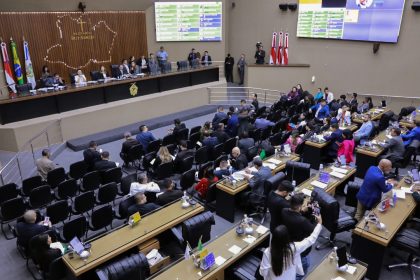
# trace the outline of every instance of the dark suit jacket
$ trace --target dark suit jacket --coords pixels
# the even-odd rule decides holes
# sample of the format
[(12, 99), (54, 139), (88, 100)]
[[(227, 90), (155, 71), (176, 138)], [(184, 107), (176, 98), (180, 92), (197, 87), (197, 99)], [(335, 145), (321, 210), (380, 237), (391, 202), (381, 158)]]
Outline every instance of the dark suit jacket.
[(128, 215), (130, 216), (135, 213), (138, 212), (139, 212), (141, 216), (145, 215), (150, 212), (159, 208), (160, 206), (154, 203), (150, 202), (150, 203), (141, 204), (137, 204), (131, 205), (128, 209)]
[(95, 150), (88, 148), (90, 149), (86, 149), (83, 153), (84, 159), (84, 161), (88, 166), (89, 171), (92, 171), (94, 167), (94, 163), (97, 161), (101, 160), (101, 157), (99, 152)]
[(105, 171), (116, 167), (116, 163), (112, 161), (106, 160), (102, 160), (95, 162), (94, 167), (95, 170), (101, 171)]
[(238, 171), (243, 169), (247, 167), (248, 165), (248, 161), (246, 155), (241, 153), (236, 159), (231, 158), (231, 165), (234, 169)]
[(269, 193), (268, 200), (268, 206), (270, 213), (271, 218), (270, 223), (270, 230), (272, 233), (274, 229), (278, 226), (283, 224), (282, 219), (282, 210), (288, 208), (290, 208), (290, 204), (288, 200), (287, 200), (273, 191)]
[(214, 116), (213, 120), (212, 121), (213, 127), (217, 127), (217, 126), (223, 119), (227, 119), (228, 117), (226, 113), (224, 112), (217, 112)]
[(328, 150), (327, 152), (329, 157), (337, 157), (338, 147), (337, 142), (341, 143), (343, 141), (342, 134), (342, 130), (338, 129), (332, 133), (331, 134), (330, 136), (326, 137), (325, 136), (325, 140), (330, 141), (329, 145), (328, 146)]
[(158, 196), (156, 200), (156, 203), (162, 206), (169, 203), (174, 201), (182, 197), (183, 196), (183, 192), (180, 190), (168, 190)]
[(229, 136), (225, 131), (221, 131), (217, 130), (218, 131), (213, 132), (213, 136), (217, 137), (218, 141), (218, 143), (223, 143), (227, 141), (227, 140), (231, 138)]
[(140, 143), (135, 139), (131, 139), (133, 138), (129, 139), (128, 139), (124, 142), (123, 142), (122, 146), (121, 153), (126, 154), (129, 152), (130, 148)]
[(179, 124), (180, 125), (174, 127), (173, 132), (174, 135), (177, 136), (178, 131), (182, 129), (185, 129), (186, 127), (185, 123), (183, 123)]
[(184, 159), (191, 156), (194, 156), (194, 151), (189, 149), (185, 150), (182, 150), (178, 152), (174, 160), (174, 163), (177, 164), (179, 163)]
[(32, 224), (24, 222), (18, 222), (16, 225), (16, 231), (18, 235), (17, 242), (17, 243), (26, 248), (29, 244), (29, 242), (31, 238), (48, 230), (48, 227), (41, 225), (36, 223)]
[[(212, 60), (210, 55), (207, 56), (207, 61), (208, 65), (211, 65), (212, 64)], [(203, 55), (201, 59), (203, 66), (205, 63), (205, 56)]]

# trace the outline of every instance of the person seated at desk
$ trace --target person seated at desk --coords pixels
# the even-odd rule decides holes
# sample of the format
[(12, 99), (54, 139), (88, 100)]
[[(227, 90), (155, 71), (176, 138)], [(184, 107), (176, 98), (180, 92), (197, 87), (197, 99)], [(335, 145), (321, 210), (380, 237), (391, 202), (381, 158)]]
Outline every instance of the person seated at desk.
[[(263, 163), (260, 157), (255, 157), (253, 160), (253, 164), (257, 172), (253, 171), (253, 172), (248, 169), (245, 170), (245, 176), (244, 174), (245, 179), (249, 182), (249, 186), (251, 189), (251, 191), (244, 192), (241, 197), (241, 201), (243, 206), (247, 207), (254, 205), (258, 205), (262, 201), (262, 197), (264, 193), (264, 182), (273, 175), (272, 174), (270, 168), (263, 166)], [(251, 179), (251, 175), (253, 175)]]
[(212, 124), (212, 123), (208, 121), (207, 120), (201, 128), (200, 131), (201, 136), (200, 137), (201, 142), (204, 138), (204, 136), (205, 132), (209, 132), (207, 133), (211, 134), (213, 133)]
[(247, 131), (243, 131), (240, 136), (239, 140), (238, 141), (238, 146), (241, 151), (242, 154), (246, 154), (247, 153), (249, 148), (253, 147), (255, 144), (255, 140), (249, 136)]
[(121, 62), (122, 67), (123, 65), (123, 70), (124, 74), (129, 74), (130, 72), (130, 67), (128, 63), (128, 60), (127, 59), (123, 59)]
[(190, 149), (188, 149), (188, 145), (187, 141), (183, 140), (181, 140), (179, 146), (179, 150), (175, 157), (174, 162), (175, 165), (177, 165), (181, 163), (182, 161), (183, 160), (188, 157), (194, 156), (194, 151)]
[(331, 118), (329, 117), (323, 119), (323, 124), (320, 129), (320, 132), (325, 132), (330, 130), (331, 124)]
[[(312, 221), (312, 213), (308, 205), (309, 200), (305, 199), (305, 195), (303, 193), (299, 193), (292, 196), (290, 200), (290, 208), (283, 209), (281, 215), (284, 226), (288, 229), (290, 235), (291, 241), (296, 242), (301, 241), (310, 236), (316, 226)], [(306, 274), (310, 265), (310, 261), (309, 254), (311, 250), (311, 246), (308, 246), (306, 250), (302, 251), (301, 254), (302, 267), (304, 274)], [(296, 279), (300, 279), (303, 277), (296, 277)]]
[(287, 180), (281, 181), (276, 190), (270, 192), (269, 194), (267, 203), (271, 218), (270, 223), (270, 231), (273, 232), (276, 227), (283, 224), (281, 215), (283, 209), (290, 208), (290, 203), (288, 199), (287, 199), (290, 194), (295, 190), (291, 182)]
[(318, 103), (321, 99), (325, 99), (324, 95), (324, 91), (323, 93), (322, 88), (318, 88), (317, 92), (314, 97), (315, 102)]
[(101, 154), (101, 160), (95, 162), (94, 165), (94, 169), (98, 171), (104, 171), (117, 167), (117, 164), (114, 162), (109, 160), (109, 156), (110, 156), (108, 151), (103, 151)]
[(129, 71), (127, 74), (125, 67), (121, 64), (118, 69), (115, 74), (116, 75), (115, 78), (120, 79), (126, 78), (125, 77), (128, 75)]
[(327, 107), (327, 102), (323, 99), (317, 104), (316, 104), (309, 109), (310, 112), (315, 114), (314, 115), (316, 120), (321, 121), (330, 115), (330, 111), (328, 105)]
[(394, 166), (397, 161), (404, 159), (403, 158), (405, 151), (405, 149), (403, 141), (401, 135), (401, 129), (397, 127), (393, 127), (392, 129), (391, 127), (391, 138), (385, 140), (385, 144), (381, 145), (381, 146), (387, 150), (386, 154), (380, 157), (382, 160), (382, 158), (387, 159), (391, 161)]
[(155, 159), (151, 161), (154, 163), (151, 163), (153, 168), (154, 172), (156, 172), (156, 169), (162, 164), (173, 162), (174, 158), (170, 153), (167, 147), (165, 146), (161, 146), (158, 151)]
[(328, 136), (324, 136), (324, 139), (329, 142), (328, 146), (327, 155), (327, 162), (329, 162), (334, 161), (337, 157), (337, 153), (339, 148), (339, 144), (343, 141), (342, 136), (342, 130), (340, 129), (339, 128), (338, 124), (333, 124), (332, 123), (331, 128), (332, 133)]
[(158, 62), (155, 57), (153, 53), (150, 53), (148, 63), (149, 69), (148, 69), (150, 73), (155, 74), (159, 71), (159, 66)]
[(36, 160), (36, 165), (38, 173), (44, 181), (47, 181), (47, 175), (48, 173), (56, 168), (56, 164), (51, 160), (50, 161), (50, 156), (51, 156), (50, 152), (48, 149), (44, 149), (43, 151), (42, 149), (42, 157)]
[(374, 128), (373, 122), (371, 120), (371, 116), (368, 114), (366, 114), (362, 116), (363, 123), (360, 128), (356, 131), (355, 131), (353, 135), (356, 143), (359, 143), (363, 145), (369, 138)]
[(270, 247), (266, 248), (264, 251), (259, 271), (260, 275), (264, 277), (264, 280), (290, 280), (297, 279), (297, 276), (303, 276), (305, 273), (302, 267), (301, 254), (303, 252), (313, 245), (314, 245), (322, 229), (322, 220), (321, 216), (316, 216), (317, 223), (310, 235), (301, 241), (297, 242), (293, 242), (292, 235), (285, 226), (281, 225), (277, 227), (272, 231)]
[(228, 117), (227, 115), (224, 111), (224, 110), (223, 106), (219, 106), (216, 113), (213, 118), (212, 123), (213, 127), (215, 127), (222, 121), (229, 118)]
[(204, 53), (202, 57), (201, 58), (201, 64), (207, 66), (207, 65), (211, 65), (212, 63), (212, 59), (210, 55), (209, 56), (208, 51), (204, 51)]
[(343, 141), (338, 145), (337, 157), (338, 161), (341, 165), (350, 165), (350, 166), (354, 165), (354, 158), (353, 154), (354, 154), (355, 143), (353, 139), (353, 132), (348, 129), (344, 129), (342, 133), (342, 137)]
[(132, 75), (136, 75), (141, 73), (140, 68), (136, 63), (134, 60), (133, 63), (132, 61), (130, 65), (130, 69), (129, 73)]
[(160, 206), (152, 202), (147, 203), (147, 198), (145, 194), (143, 192), (139, 192), (135, 194), (135, 204), (129, 207), (127, 212), (129, 216), (133, 215), (137, 212), (139, 212), (141, 216), (143, 216), (159, 208), (160, 208)]
[(162, 206), (166, 204), (170, 203), (182, 197), (183, 195), (183, 191), (174, 189), (175, 185), (175, 183), (170, 179), (164, 179), (161, 186), (161, 190), (163, 190), (163, 192), (157, 195), (156, 203)]
[(95, 141), (91, 141), (90, 140), (88, 149), (84, 150), (83, 154), (84, 160), (88, 167), (88, 171), (93, 171), (94, 169), (94, 163), (97, 161), (101, 160), (101, 155), (97, 150), (97, 144)]
[(386, 180), (385, 177), (392, 169), (392, 163), (387, 159), (381, 159), (378, 166), (371, 166), (367, 171), (364, 177), (364, 180), (362, 185), (356, 196), (358, 201), (357, 206), (357, 210), (354, 218), (358, 221), (362, 220), (366, 210), (372, 209), (376, 204), (380, 202), (383, 193), (385, 193), (391, 190), (395, 181), (391, 180)]
[(341, 108), (344, 106), (350, 107), (350, 103), (346, 100), (346, 95), (340, 95), (339, 103)]
[(64, 86), (64, 81), (60, 76), (58, 73), (54, 73), (54, 75), (53, 76), (46, 79), (45, 82), (45, 86), (49, 87), (52, 86), (56, 86), (56, 85), (60, 86)]
[(218, 177), (214, 175), (214, 172), (213, 168), (210, 167), (205, 170), (203, 176), (198, 183), (194, 186), (194, 190), (197, 191), (201, 198), (206, 198), (207, 192), (210, 185), (218, 181), (219, 179)]
[(223, 123), (219, 123), (216, 127), (217, 129), (213, 132), (213, 136), (217, 137), (218, 143), (224, 143), (229, 139), (230, 139), (229, 135), (225, 132), (225, 125)]
[(255, 120), (254, 127), (257, 129), (261, 129), (263, 130), (267, 128), (268, 127), (272, 127), (276, 124), (268, 120), (267, 119), (268, 115), (265, 111), (260, 117)]
[(365, 97), (363, 101), (362, 100), (362, 104), (357, 107), (357, 112), (360, 114), (368, 112), (369, 110), (373, 108), (373, 106), (372, 99), (369, 97)]
[(144, 74), (149, 72), (149, 68), (148, 70), (149, 64), (148, 60), (143, 54), (140, 59), (139, 59), (137, 63), (139, 66), (142, 74), (143, 72)]
[(339, 126), (347, 126), (351, 125), (351, 114), (348, 106), (346, 105), (344, 105), (338, 110), (336, 118), (339, 124)]
[(75, 84), (78, 85), (85, 84), (87, 81), (86, 77), (83, 73), (81, 69), (79, 69), (78, 68), (77, 73), (74, 77)]
[(18, 222), (15, 227), (17, 238), (17, 243), (24, 248), (27, 249), (31, 238), (48, 230), (52, 226), (50, 221), (48, 225), (44, 225), (43, 221), (37, 222), (37, 213), (33, 210), (27, 210), (23, 216), (23, 221)]
[(222, 178), (225, 176), (229, 176), (231, 172), (231, 170), (229, 164), (227, 160), (221, 160), (218, 167), (214, 170), (214, 176), (221, 179)]
[(133, 182), (132, 184), (131, 182), (129, 195), (132, 196), (138, 193), (142, 193), (149, 192), (158, 193), (161, 191), (159, 185), (152, 181), (150, 182), (149, 183), (148, 178), (146, 173), (141, 173), (138, 177), (138, 182)]
[(99, 79), (105, 79), (109, 78), (109, 76), (106, 70), (105, 66), (102, 65), (100, 68), (99, 75)]
[(57, 248), (51, 248), (52, 240), (50, 235), (46, 234), (41, 234), (36, 236), (31, 240), (30, 244), (31, 256), (35, 261), (38, 265), (42, 272), (47, 273), (49, 272), (50, 264), (56, 259), (62, 256), (62, 251)]
[(140, 143), (135, 139), (133, 138), (130, 132), (126, 132), (124, 133), (124, 137), (125, 141), (122, 144), (122, 146), (120, 154), (121, 159), (124, 161), (124, 165), (127, 166), (128, 164), (128, 154), (130, 150), (133, 146), (137, 145)]
[(316, 134), (316, 127), (313, 121), (311, 121), (307, 123), (305, 127), (306, 132), (303, 136), (302, 138), (302, 142), (303, 142), (309, 139), (314, 135)]
[(234, 171), (238, 171), (243, 169), (247, 167), (248, 165), (248, 161), (246, 155), (241, 153), (240, 149), (238, 147), (234, 147), (232, 150), (231, 157), (231, 161), (230, 159), (231, 165)]
[(149, 131), (148, 132), (148, 127), (145, 125), (141, 125), (139, 128), (140, 133), (138, 135), (137, 133), (136, 140), (141, 144), (142, 144), (144, 152), (147, 153), (147, 148), (150, 142), (155, 141), (156, 139), (154, 135)]
[(203, 140), (202, 142), (203, 146), (208, 146), (206, 147), (212, 148), (216, 145), (219, 144), (218, 138), (215, 136), (210, 136), (212, 135), (208, 132), (210, 131), (205, 131), (203, 136), (204, 136)]
[[(416, 127), (414, 128), (409, 132), (401, 136), (403, 141), (404, 141), (404, 145), (405, 147), (412, 146), (416, 145), (416, 149), (418, 146), (418, 142), (420, 142), (420, 121), (415, 121)], [(417, 143), (414, 142), (418, 141), (417, 142)]]
[(294, 130), (288, 138), (285, 143), (286, 144), (290, 146), (292, 154), (293, 153), (294, 153), (296, 149), (297, 146), (303, 142), (301, 137), (299, 136), (299, 132), (298, 130)]

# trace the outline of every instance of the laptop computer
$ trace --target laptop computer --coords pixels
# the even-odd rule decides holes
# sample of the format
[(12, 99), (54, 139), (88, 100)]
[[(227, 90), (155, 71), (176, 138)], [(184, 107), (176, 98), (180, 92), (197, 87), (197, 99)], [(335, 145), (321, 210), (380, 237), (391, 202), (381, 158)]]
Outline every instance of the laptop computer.
[(330, 174), (326, 172), (320, 172), (319, 179), (319, 181), (325, 184), (328, 184), (330, 179)]
[(77, 236), (73, 238), (70, 242), (70, 244), (74, 251), (79, 255), (84, 251), (84, 246), (81, 242)]

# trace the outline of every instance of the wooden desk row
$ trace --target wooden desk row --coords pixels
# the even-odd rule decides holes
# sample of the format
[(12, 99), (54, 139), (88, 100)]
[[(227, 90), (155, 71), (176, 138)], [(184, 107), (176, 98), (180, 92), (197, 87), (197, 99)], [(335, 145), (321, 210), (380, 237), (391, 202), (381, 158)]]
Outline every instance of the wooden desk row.
[[(368, 114), (371, 116), (371, 120), (373, 121), (380, 120), (383, 114), (384, 114), (391, 110), (390, 109), (384, 108), (373, 108), (368, 111), (369, 112), (364, 113), (364, 114)], [(356, 116), (352, 118), (353, 123), (362, 124), (363, 122), (362, 118), (358, 117), (361, 115), (357, 115)]]
[[(219, 182), (216, 186), (218, 190), (216, 196), (216, 211), (217, 215), (231, 222), (234, 222), (235, 210), (235, 198), (237, 194), (247, 189), (249, 184), (247, 180), (241, 180), (234, 185), (227, 182), (229, 181), (225, 179)], [(279, 172), (285, 168), (286, 162), (290, 160), (295, 161), (299, 161), (299, 156), (293, 154), (289, 156), (281, 156), (277, 157), (273, 156), (266, 159), (262, 162), (267, 162), (269, 159), (274, 158), (281, 161), (281, 163), (277, 165), (275, 169), (271, 170), (273, 175)]]
[[(413, 213), (416, 207), (416, 203), (411, 194), (407, 193), (405, 199), (398, 199), (396, 203), (395, 207), (391, 208), (384, 212), (380, 212), (377, 208), (377, 206), (372, 210), (377, 216), (379, 218), (380, 222), (385, 224), (387, 230), (379, 230), (374, 224), (370, 223), (368, 229), (365, 228), (365, 221), (363, 220), (359, 222), (353, 232), (352, 237), (351, 252), (352, 256), (368, 264), (368, 268), (367, 277), (373, 280), (380, 279), (380, 273), (383, 266), (383, 257), (387, 248), (394, 237), (406, 221)], [(408, 188), (412, 185), (405, 184), (404, 180), (401, 180), (397, 188), (403, 187)]]
[(411, 120), (407, 118), (404, 118), (398, 123), (402, 126), (410, 129), (415, 127), (416, 126), (416, 122), (420, 121), (420, 110), (417, 110), (416, 108), (416, 116), (415, 120)]

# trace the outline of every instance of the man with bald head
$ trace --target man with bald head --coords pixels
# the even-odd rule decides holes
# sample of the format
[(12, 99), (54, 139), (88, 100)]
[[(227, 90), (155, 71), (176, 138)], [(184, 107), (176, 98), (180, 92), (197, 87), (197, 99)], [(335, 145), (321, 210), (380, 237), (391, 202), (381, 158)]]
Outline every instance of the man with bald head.
[(33, 210), (29, 210), (24, 213), (23, 217), (23, 221), (17, 223), (15, 230), (17, 234), (17, 243), (26, 249), (29, 244), (30, 239), (36, 235), (43, 233), (51, 227), (51, 223), (49, 221), (48, 225), (43, 225), (43, 221), (36, 223), (37, 219), (37, 213)]
[(359, 221), (363, 218), (365, 211), (373, 208), (376, 204), (380, 202), (383, 193), (390, 191), (396, 182), (385, 179), (385, 175), (389, 173), (392, 169), (392, 163), (387, 159), (382, 159), (377, 166), (371, 166), (367, 171), (365, 175), (363, 183), (357, 195), (356, 196), (358, 200), (357, 209), (355, 219)]
[(234, 170), (237, 171), (241, 170), (248, 166), (248, 161), (246, 155), (242, 154), (239, 148), (238, 147), (234, 147), (232, 150), (231, 157), (231, 165)]

